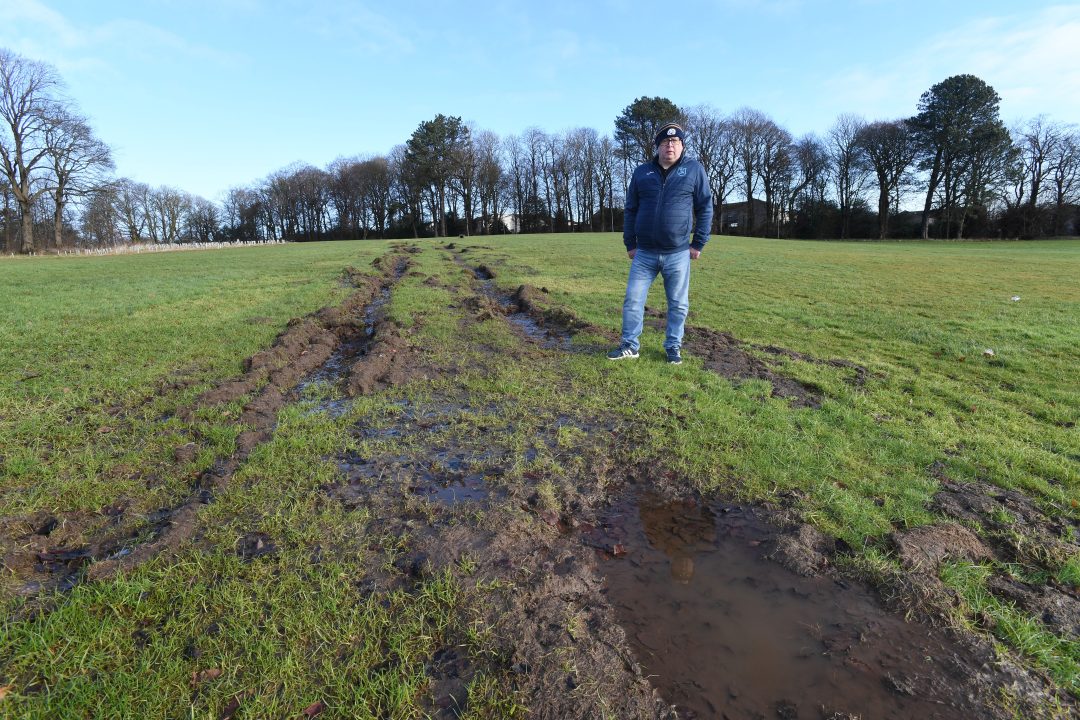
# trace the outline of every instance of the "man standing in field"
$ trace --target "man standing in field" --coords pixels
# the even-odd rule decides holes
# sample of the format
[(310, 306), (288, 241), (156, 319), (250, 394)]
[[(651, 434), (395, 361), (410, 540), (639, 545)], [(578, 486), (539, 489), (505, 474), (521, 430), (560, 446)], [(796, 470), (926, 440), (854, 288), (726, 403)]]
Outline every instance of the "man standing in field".
[(621, 344), (606, 355), (611, 360), (630, 359), (639, 357), (639, 337), (642, 331), (645, 302), (650, 287), (658, 274), (663, 278), (667, 307), (666, 335), (664, 345), (668, 363), (681, 364), (681, 346), (689, 304), (690, 261), (698, 258), (709, 238), (713, 209), (710, 186), (703, 167), (697, 160), (683, 157), (685, 132), (678, 124), (670, 123), (660, 128), (654, 141), (658, 153), (651, 161), (636, 167), (626, 194), (623, 240), (631, 263), (623, 308)]

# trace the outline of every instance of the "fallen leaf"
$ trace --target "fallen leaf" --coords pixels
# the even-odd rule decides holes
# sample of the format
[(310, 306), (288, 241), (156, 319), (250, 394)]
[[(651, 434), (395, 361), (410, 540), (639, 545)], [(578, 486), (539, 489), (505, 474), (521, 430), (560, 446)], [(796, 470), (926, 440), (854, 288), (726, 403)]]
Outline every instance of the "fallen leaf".
[(321, 701), (317, 701), (306, 708), (303, 713), (306, 718), (314, 718), (323, 712), (326, 708), (325, 704)]
[(223, 670), (216, 668), (215, 668), (193, 672), (191, 678), (191, 687), (194, 688), (205, 681), (217, 679), (219, 677), (223, 674)]
[(113, 428), (109, 426), (100, 426), (97, 431), (100, 434), (105, 434), (113, 432)]
[(240, 706), (240, 696), (235, 696), (226, 704), (219, 719), (222, 720), (232, 720), (232, 719)]
[(12, 689), (14, 685), (8, 684), (10, 685), (0, 686), (0, 701), (4, 700), (6, 696)]

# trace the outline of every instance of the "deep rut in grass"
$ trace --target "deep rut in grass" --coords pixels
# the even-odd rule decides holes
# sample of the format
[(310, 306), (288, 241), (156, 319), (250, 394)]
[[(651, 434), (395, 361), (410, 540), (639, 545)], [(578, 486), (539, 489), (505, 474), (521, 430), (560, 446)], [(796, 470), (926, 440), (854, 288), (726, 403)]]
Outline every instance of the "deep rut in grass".
[[(202, 475), (190, 499), (153, 517), (146, 541), (132, 544), (130, 534), (109, 545), (46, 549), (35, 558), (57, 577), (100, 579), (174, 547), (195, 533), (198, 508), (223, 487), (252, 450), (271, 436), (279, 409), (313, 383), (337, 388), (317, 409), (336, 418), (350, 417), (348, 397), (386, 390), (396, 399), (396, 415), (348, 419), (360, 451), (334, 458), (340, 476), (320, 489), (323, 499), (371, 518), (361, 542), (378, 559), (355, 578), (359, 594), (406, 586), (447, 571), (475, 595), (472, 624), (490, 632), (484, 655), (473, 654), (469, 637), (453, 637), (430, 658), (426, 709), (433, 718), (457, 718), (470, 709), (469, 685), (481, 673), (499, 678), (538, 718), (818, 717), (1005, 717), (992, 698), (1002, 687), (1018, 692), (1034, 707), (1045, 700), (1041, 684), (1019, 670), (998, 667), (985, 646), (961, 643), (926, 626), (901, 623), (855, 582), (836, 576), (832, 560), (841, 550), (781, 509), (744, 507), (690, 494), (691, 480), (654, 467), (630, 466), (625, 460), (633, 428), (607, 414), (551, 411), (531, 397), (477, 397), (464, 385), (442, 382), (417, 399), (397, 390), (412, 381), (458, 372), (492, 377), (505, 362), (536, 368), (565, 395), (575, 390), (560, 358), (571, 352), (598, 350), (574, 344), (575, 333), (611, 336), (552, 303), (543, 289), (500, 290), (491, 266), (468, 267), (473, 279), (463, 288), (449, 287), (463, 316), (460, 337), (465, 341), (480, 323), (504, 322), (519, 342), (507, 351), (478, 347), (440, 364), (415, 351), (382, 313), (406, 267), (397, 257), (381, 260), (379, 279), (366, 284), (345, 305), (293, 322), (274, 347), (249, 359), (243, 376), (203, 395), (199, 403), (216, 404), (249, 396), (237, 451)], [(800, 383), (790, 386), (731, 336), (692, 330), (687, 343), (710, 369), (732, 378), (765, 378), (797, 407), (815, 407), (821, 396)], [(284, 539), (251, 531), (234, 548), (247, 561), (275, 553)], [(859, 367), (839, 365), (854, 371), (854, 383), (866, 378)], [(54, 532), (46, 518), (34, 531)], [(766, 353), (788, 355), (780, 348), (758, 348)]]
[[(390, 324), (383, 322), (382, 311), (394, 284), (400, 280), (410, 264), (404, 255), (381, 256), (374, 264), (379, 273), (373, 278), (348, 269), (346, 276), (355, 289), (343, 303), (291, 321), (271, 346), (244, 361), (244, 374), (203, 393), (190, 407), (182, 408), (176, 415), (190, 419), (199, 410), (252, 396), (244, 406), (239, 421), (245, 428), (238, 436), (233, 454), (219, 458), (194, 480), (191, 496), (139, 518), (124, 518), (124, 506), (114, 508), (113, 521), (102, 530), (86, 538), (73, 527), (65, 536), (79, 539), (77, 544), (61, 545), (53, 538), (56, 528), (70, 519), (38, 514), (21, 528), (7, 530), (22, 549), (5, 552), (4, 566), (24, 580), (16, 594), (34, 596), (44, 591), (69, 589), (82, 580), (103, 580), (135, 567), (158, 554), (171, 551), (195, 534), (200, 507), (212, 501), (256, 447), (270, 439), (281, 407), (297, 397), (297, 388), (330, 375), (345, 377), (350, 394), (361, 394), (424, 372), (407, 361), (407, 347)], [(176, 449), (177, 462), (192, 459), (197, 450), (197, 443), (189, 443)]]
[[(743, 507), (684, 495), (690, 480), (664, 475), (656, 468), (619, 467), (618, 439), (629, 430), (588, 417), (554, 417), (534, 429), (529, 447), (513, 448), (514, 418), (528, 398), (478, 407), (467, 394), (446, 394), (416, 405), (403, 402), (398, 420), (384, 427), (355, 429), (365, 440), (391, 436), (409, 451), (396, 455), (364, 454), (338, 458), (342, 479), (323, 488), (330, 498), (376, 517), (373, 536), (399, 538), (387, 562), (399, 573), (373, 582), (403, 582), (450, 568), (464, 583), (504, 583), (505, 587), (487, 598), (486, 621), (500, 639), (501, 668), (536, 717), (705, 718), (1006, 717), (994, 701), (995, 687), (1016, 690), (1019, 706), (1036, 707), (1047, 698), (1043, 685), (1015, 668), (1003, 669), (989, 646), (955, 641), (948, 633), (890, 615), (870, 591), (848, 578), (818, 576), (838, 549), (806, 526), (791, 525), (790, 513)], [(491, 267), (473, 267), (474, 293), (463, 301), (473, 323), (505, 320), (523, 342), (514, 352), (538, 366), (574, 348), (571, 331), (544, 314), (542, 293), (524, 286), (511, 295), (498, 290)], [(434, 717), (456, 717), (469, 708), (468, 685), (478, 663), (445, 648), (452, 661), (433, 665), (431, 711)], [(559, 431), (570, 428), (589, 440), (572, 448), (576, 464), (553, 471), (520, 468), (541, 456), (559, 454)], [(480, 439), (462, 439), (452, 429), (477, 414), (485, 417)], [(480, 363), (505, 361), (493, 352)]]

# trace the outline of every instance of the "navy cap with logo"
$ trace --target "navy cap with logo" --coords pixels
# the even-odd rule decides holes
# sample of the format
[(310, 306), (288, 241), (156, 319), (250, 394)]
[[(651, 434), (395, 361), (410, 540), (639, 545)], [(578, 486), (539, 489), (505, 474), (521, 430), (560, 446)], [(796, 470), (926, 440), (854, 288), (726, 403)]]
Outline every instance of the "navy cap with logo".
[(670, 137), (678, 137), (681, 141), (685, 141), (685, 132), (681, 126), (676, 123), (669, 123), (662, 126), (657, 133), (654, 139), (654, 145), (658, 147), (663, 140)]

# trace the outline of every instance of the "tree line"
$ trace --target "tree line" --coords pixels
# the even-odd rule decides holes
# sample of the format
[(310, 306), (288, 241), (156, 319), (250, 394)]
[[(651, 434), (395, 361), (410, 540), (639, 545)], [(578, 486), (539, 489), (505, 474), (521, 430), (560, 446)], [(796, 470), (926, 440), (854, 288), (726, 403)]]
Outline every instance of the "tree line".
[(4, 251), (28, 253), (52, 248), (147, 243), (419, 237), (535, 232), (621, 231), (623, 191), (636, 164), (652, 158), (654, 129), (674, 119), (688, 129), (686, 152), (705, 166), (716, 205), (713, 232), (768, 237), (811, 238), (892, 238), (1037, 237), (1076, 234), (1080, 199), (1080, 134), (1076, 127), (1039, 116), (1010, 129), (1000, 119), (998, 93), (974, 75), (956, 75), (924, 92), (912, 117), (870, 121), (851, 114), (841, 115), (825, 133), (794, 137), (765, 113), (746, 107), (726, 114), (707, 104), (681, 108), (663, 97), (638, 97), (616, 117), (611, 136), (583, 126), (554, 134), (534, 127), (504, 138), (443, 113), (420, 124), (405, 142), (383, 155), (340, 157), (322, 169), (305, 163), (285, 167), (250, 185), (232, 188), (218, 204), (176, 189), (114, 177), (110, 150), (61, 92), (62, 82), (53, 68), (0, 48), (0, 194), (3, 198), (0, 233)]

